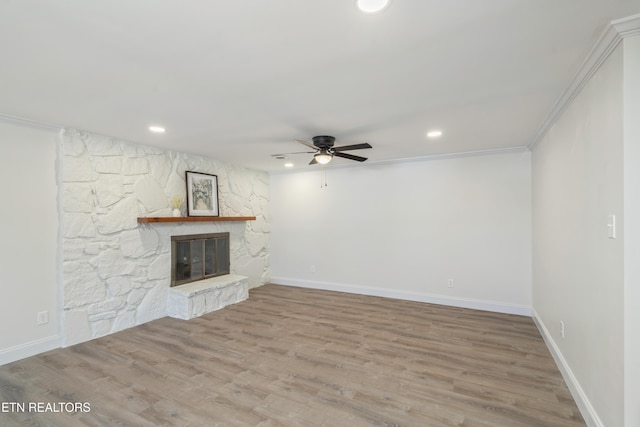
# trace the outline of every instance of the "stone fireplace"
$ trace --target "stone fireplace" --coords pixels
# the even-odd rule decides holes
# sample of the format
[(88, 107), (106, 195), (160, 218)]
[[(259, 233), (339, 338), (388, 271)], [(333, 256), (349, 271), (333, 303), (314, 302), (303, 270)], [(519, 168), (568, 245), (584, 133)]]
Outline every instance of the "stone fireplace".
[[(269, 279), (269, 176), (265, 173), (185, 153), (169, 151), (66, 128), (61, 138), (60, 180), (61, 220), (61, 292), (63, 308), (61, 316), (62, 346), (73, 345), (167, 316), (191, 318), (247, 298), (248, 289), (267, 283)], [(230, 267), (229, 273), (171, 287), (171, 236), (229, 232)], [(185, 193), (185, 174), (188, 170), (217, 174), (221, 217), (255, 216), (257, 220), (238, 222), (198, 222), (138, 223), (138, 217), (172, 217), (171, 197)]]
[(171, 317), (187, 320), (244, 300), (248, 297), (247, 277), (234, 274), (230, 274), (230, 233), (226, 232), (216, 233), (171, 236), (171, 282), (167, 302), (167, 314)]
[(167, 297), (167, 314), (178, 319), (188, 320), (202, 315), (245, 300), (249, 295), (247, 283), (247, 277), (231, 273), (230, 263), (231, 257), (229, 247), (229, 233), (193, 234), (177, 236), (171, 236), (171, 288)]

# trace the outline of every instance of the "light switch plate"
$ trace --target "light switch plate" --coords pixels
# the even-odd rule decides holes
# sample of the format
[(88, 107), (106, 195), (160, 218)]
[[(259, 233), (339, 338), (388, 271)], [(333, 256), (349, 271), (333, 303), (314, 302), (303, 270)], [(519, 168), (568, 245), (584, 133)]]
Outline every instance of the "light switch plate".
[(608, 215), (607, 225), (608, 233), (608, 238), (613, 239), (617, 238), (616, 237), (616, 216), (614, 215)]

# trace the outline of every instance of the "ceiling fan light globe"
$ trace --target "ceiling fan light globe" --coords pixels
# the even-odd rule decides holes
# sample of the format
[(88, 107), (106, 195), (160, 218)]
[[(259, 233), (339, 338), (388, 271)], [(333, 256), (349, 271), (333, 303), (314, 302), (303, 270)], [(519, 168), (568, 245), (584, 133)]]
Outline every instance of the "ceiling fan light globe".
[(314, 160), (318, 163), (322, 165), (328, 164), (332, 159), (332, 155), (325, 153), (319, 153), (314, 156)]

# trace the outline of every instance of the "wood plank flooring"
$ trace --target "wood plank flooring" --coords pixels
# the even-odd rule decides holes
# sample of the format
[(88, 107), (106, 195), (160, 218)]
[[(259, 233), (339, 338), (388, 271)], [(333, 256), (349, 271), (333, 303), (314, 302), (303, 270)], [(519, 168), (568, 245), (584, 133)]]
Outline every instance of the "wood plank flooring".
[(162, 426), (490, 426), (585, 426), (582, 418), (531, 318), (373, 297), (272, 285), (251, 290), (249, 300), (189, 321), (164, 318), (122, 332), (65, 349), (59, 349), (0, 367), (0, 402), (89, 402), (90, 412), (33, 413), (17, 411), (0, 413), (1, 426)]

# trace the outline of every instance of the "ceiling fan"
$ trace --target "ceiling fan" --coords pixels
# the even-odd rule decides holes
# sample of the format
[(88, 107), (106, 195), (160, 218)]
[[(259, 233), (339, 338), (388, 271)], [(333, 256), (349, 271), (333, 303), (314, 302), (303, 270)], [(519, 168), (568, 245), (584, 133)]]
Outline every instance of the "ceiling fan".
[(302, 140), (295, 140), (298, 142), (314, 150), (312, 151), (289, 153), (284, 153), (271, 156), (279, 159), (288, 154), (315, 154), (309, 165), (317, 164), (325, 165), (332, 161), (334, 156), (356, 161), (363, 162), (368, 159), (367, 158), (345, 153), (344, 151), (373, 148), (370, 144), (366, 143), (357, 144), (345, 146), (334, 147), (335, 137), (324, 135), (312, 137), (313, 143)]

